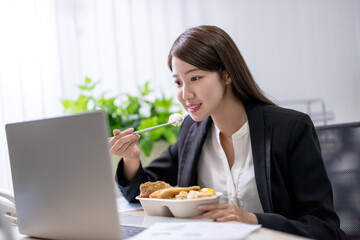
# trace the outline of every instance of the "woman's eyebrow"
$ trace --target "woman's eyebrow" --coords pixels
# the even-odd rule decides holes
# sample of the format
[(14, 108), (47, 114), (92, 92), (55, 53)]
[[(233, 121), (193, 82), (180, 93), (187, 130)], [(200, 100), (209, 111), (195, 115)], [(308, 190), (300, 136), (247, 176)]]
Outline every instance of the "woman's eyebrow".
[[(185, 76), (186, 75), (192, 72), (200, 70), (201, 69), (196, 68), (192, 68), (194, 69), (191, 69), (185, 72)], [(179, 75), (178, 74), (174, 74), (173, 77), (179, 77)]]

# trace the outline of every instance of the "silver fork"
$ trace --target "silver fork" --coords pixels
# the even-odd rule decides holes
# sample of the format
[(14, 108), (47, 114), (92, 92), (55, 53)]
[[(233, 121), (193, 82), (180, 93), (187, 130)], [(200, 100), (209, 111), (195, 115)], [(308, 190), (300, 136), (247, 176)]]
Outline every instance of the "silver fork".
[(171, 122), (163, 124), (148, 128), (140, 130), (133, 132), (133, 134), (138, 134), (146, 132), (159, 128), (169, 125), (177, 123), (179, 121), (173, 121), (175, 122)]

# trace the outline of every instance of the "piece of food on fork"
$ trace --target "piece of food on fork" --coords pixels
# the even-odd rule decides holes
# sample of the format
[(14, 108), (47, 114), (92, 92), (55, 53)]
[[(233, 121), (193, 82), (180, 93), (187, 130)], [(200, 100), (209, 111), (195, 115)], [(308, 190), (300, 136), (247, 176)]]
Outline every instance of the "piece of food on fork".
[(169, 118), (168, 123), (169, 123), (175, 126), (181, 126), (181, 124), (183, 120), (183, 118), (181, 114), (177, 113), (174, 113), (170, 115)]

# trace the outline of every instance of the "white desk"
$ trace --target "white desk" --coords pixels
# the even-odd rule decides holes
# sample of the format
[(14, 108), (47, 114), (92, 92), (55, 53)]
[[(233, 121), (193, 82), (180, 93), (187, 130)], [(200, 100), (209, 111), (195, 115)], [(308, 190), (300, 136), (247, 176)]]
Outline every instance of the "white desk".
[[(266, 228), (260, 228), (260, 229), (252, 233), (252, 234), (245, 238), (245, 240), (264, 240), (262, 239), (271, 240), (296, 240), (307, 239), (298, 236), (280, 232), (278, 231), (271, 230)], [(36, 238), (31, 238), (20, 234), (18, 230), (17, 226), (11, 226), (12, 232), (13, 232), (13, 236), (15, 240), (25, 240), (38, 239)], [(126, 212), (126, 214), (142, 215), (144, 214), (143, 210), (138, 210), (136, 211)]]

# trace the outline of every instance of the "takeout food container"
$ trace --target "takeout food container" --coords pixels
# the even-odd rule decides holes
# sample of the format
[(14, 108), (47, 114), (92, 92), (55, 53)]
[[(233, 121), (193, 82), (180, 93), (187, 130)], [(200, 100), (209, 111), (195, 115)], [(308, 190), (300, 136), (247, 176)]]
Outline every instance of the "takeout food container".
[(216, 195), (208, 197), (197, 198), (193, 199), (183, 199), (179, 200), (171, 199), (144, 198), (136, 197), (137, 200), (139, 200), (146, 214), (150, 216), (162, 216), (171, 217), (188, 218), (196, 216), (203, 212), (197, 209), (197, 205), (208, 204), (214, 204), (219, 203), (220, 197), (223, 194), (220, 192), (216, 192)]

